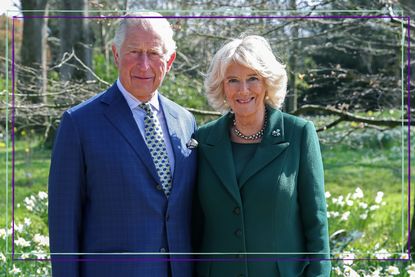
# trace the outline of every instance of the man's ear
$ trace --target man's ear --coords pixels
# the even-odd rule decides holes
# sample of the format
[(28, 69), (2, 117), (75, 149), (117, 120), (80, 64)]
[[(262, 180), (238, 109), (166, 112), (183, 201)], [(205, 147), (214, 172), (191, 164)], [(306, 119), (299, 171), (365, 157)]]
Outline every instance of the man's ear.
[(119, 54), (117, 49), (115, 45), (113, 43), (112, 47), (112, 51), (114, 60), (114, 62), (118, 68), (119, 64)]
[(176, 52), (174, 52), (170, 57), (168, 61), (167, 62), (167, 72), (169, 72), (172, 66), (174, 59), (175, 61), (176, 56)]

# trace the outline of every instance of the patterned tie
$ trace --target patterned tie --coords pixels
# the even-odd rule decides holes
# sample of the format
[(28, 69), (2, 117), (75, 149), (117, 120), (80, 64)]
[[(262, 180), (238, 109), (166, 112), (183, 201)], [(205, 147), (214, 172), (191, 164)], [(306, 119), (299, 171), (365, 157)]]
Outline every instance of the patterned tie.
[(146, 113), (144, 121), (145, 127), (145, 140), (148, 148), (150, 152), (163, 188), (165, 194), (168, 199), (171, 190), (172, 180), (168, 156), (166, 147), (164, 142), (162, 130), (160, 124), (156, 115), (152, 111), (149, 103), (143, 103), (139, 105)]

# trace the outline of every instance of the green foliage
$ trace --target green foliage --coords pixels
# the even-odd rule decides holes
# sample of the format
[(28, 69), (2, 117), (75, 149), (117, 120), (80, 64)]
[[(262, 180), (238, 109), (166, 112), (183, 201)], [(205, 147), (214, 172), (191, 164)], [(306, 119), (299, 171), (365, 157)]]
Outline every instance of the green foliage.
[(112, 83), (117, 79), (118, 75), (118, 71), (113, 61), (112, 53), (110, 53), (108, 60), (106, 58), (104, 54), (96, 52), (93, 57), (93, 69), (96, 75), (98, 76), (109, 83)]
[[(351, 133), (347, 133), (352, 127), (353, 123), (345, 123), (319, 134), (325, 168), (326, 196), (333, 257), (333, 276), (346, 276), (355, 272), (361, 276), (376, 276), (375, 272), (380, 272), (380, 276), (391, 276), (398, 270), (400, 276), (408, 276), (411, 269), (415, 272), (415, 264), (382, 261), (378, 258), (400, 258), (406, 237), (402, 237), (402, 213), (407, 214), (406, 205), (402, 206), (402, 200), (407, 201), (405, 191), (402, 194), (401, 177), (401, 130), (397, 128), (381, 132), (365, 128), (359, 128)], [(16, 132), (15, 165), (15, 236), (16, 258), (47, 258), (48, 248), (46, 244), (48, 232), (46, 210), (47, 177), (49, 168), (50, 150), (43, 147), (37, 135), (29, 130), (22, 129)], [(167, 77), (162, 93), (183, 105), (198, 108), (208, 106), (202, 94), (201, 84), (194, 80), (185, 78), (180, 75)], [(29, 276), (34, 274), (50, 276), (50, 266), (49, 262), (11, 262), (11, 254), (0, 255), (0, 263), (4, 264), (0, 272), (11, 275), (13, 271), (21, 271), (16, 275)], [(11, 188), (9, 187), (8, 196), (9, 201), (7, 231), (8, 251), (11, 252), (10, 224), (11, 218)], [(5, 218), (1, 218), (0, 224), (0, 250), (5, 253)], [(318, 127), (333, 119), (325, 117), (312, 117)], [(11, 149), (5, 150), (5, 144), (0, 144), (1, 157), (8, 151), (11, 160)], [(0, 213), (4, 214), (7, 210), (3, 200), (0, 204)], [(358, 262), (355, 258), (371, 258), (371, 261)], [(0, 186), (0, 195), (6, 195), (5, 186)], [(5, 164), (4, 158), (0, 163), (0, 169), (4, 172)], [(190, 84), (194, 89), (183, 89), (184, 84)], [(27, 172), (32, 175), (29, 179)], [(9, 165), (9, 179), (11, 173)]]

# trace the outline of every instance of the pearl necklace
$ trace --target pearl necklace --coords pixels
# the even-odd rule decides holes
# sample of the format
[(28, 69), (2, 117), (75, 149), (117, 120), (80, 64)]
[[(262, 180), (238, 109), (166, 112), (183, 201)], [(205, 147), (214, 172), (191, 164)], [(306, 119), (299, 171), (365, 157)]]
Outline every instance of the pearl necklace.
[(241, 131), (237, 129), (236, 124), (236, 120), (234, 116), (233, 121), (234, 128), (233, 130), (236, 136), (241, 138), (245, 140), (257, 140), (263, 137), (264, 132), (267, 122), (267, 113), (265, 109), (264, 122), (264, 124), (262, 128), (257, 133), (250, 135), (244, 135)]

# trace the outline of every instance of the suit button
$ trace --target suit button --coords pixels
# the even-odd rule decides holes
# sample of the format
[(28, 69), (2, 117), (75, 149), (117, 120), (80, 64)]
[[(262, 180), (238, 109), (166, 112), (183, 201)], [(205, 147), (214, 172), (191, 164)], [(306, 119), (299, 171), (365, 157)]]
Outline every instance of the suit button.
[(167, 252), (166, 251), (166, 249), (164, 248), (160, 248), (160, 252), (163, 253)]
[(161, 191), (162, 190), (162, 186), (161, 185), (157, 185), (156, 188), (157, 190)]
[(241, 229), (237, 229), (235, 232), (235, 234), (238, 238), (239, 237), (242, 235), (242, 230)]
[(236, 215), (240, 215), (240, 211), (241, 211), (239, 207), (235, 207), (233, 211), (234, 214)]

